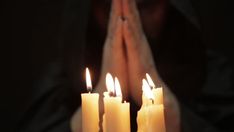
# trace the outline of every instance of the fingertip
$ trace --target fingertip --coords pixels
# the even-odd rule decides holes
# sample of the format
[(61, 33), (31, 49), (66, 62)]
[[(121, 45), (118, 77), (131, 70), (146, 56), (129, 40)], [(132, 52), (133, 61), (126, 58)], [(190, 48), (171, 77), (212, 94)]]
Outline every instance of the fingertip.
[(121, 44), (123, 31), (122, 32), (123, 28), (123, 21), (120, 16), (117, 20), (116, 26), (116, 30), (114, 31), (115, 37), (114, 35), (113, 42), (116, 44), (113, 44), (117, 46)]

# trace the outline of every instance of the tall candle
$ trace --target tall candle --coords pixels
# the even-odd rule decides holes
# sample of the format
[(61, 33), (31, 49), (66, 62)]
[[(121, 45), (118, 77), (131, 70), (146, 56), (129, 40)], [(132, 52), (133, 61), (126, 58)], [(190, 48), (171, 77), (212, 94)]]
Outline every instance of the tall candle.
[(126, 102), (122, 103), (122, 97), (121, 88), (119, 82), (117, 78), (115, 78), (115, 83), (114, 81), (111, 75), (111, 74), (108, 73), (106, 77), (106, 83), (108, 91), (109, 92), (104, 92), (104, 106), (103, 125), (103, 131), (106, 132), (130, 132), (130, 104)]
[(155, 104), (154, 102), (155, 98), (153, 93), (150, 87), (145, 79), (143, 79), (143, 85), (142, 87), (143, 91), (143, 95), (141, 95), (145, 97), (141, 97), (145, 100), (143, 102), (147, 103), (143, 105), (142, 105), (141, 109), (138, 111), (137, 120), (138, 128), (138, 132), (166, 132), (164, 116), (164, 108), (163, 104)]
[(86, 79), (87, 89), (89, 92), (90, 93), (85, 93), (81, 94), (82, 102), (82, 131), (85, 132), (98, 132), (99, 130), (99, 102), (98, 104), (99, 98), (99, 94), (97, 93), (91, 93), (92, 89), (91, 79), (90, 74), (88, 68), (86, 68)]
[[(122, 118), (120, 120), (120, 130), (121, 128), (120, 132), (129, 132), (131, 131), (130, 126), (130, 104), (125, 101), (122, 104), (121, 102), (120, 108), (120, 115)], [(122, 96), (121, 87), (119, 82), (117, 78), (115, 78), (115, 85), (116, 95), (117, 97), (121, 97), (121, 101), (122, 101)], [(123, 120), (124, 118), (124, 122)]]

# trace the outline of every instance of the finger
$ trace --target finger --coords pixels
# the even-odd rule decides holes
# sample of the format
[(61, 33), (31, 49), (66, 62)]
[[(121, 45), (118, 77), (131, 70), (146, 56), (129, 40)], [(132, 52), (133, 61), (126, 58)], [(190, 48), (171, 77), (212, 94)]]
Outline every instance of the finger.
[(136, 1), (134, 0), (123, 0), (123, 14), (124, 18), (128, 20), (131, 25), (136, 31), (137, 32), (141, 31), (141, 25), (140, 16), (137, 8)]
[(111, 10), (109, 18), (108, 33), (108, 35), (113, 35), (111, 36), (115, 35), (113, 33), (113, 29), (114, 31), (118, 18), (121, 16), (122, 12), (121, 14), (122, 10), (122, 5), (121, 7), (122, 3), (121, 4), (122, 0), (112, 0)]
[[(119, 17), (116, 23), (115, 24), (111, 34), (113, 35), (107, 35), (106, 42), (106, 47), (111, 48), (117, 48), (121, 46), (123, 42), (123, 20)], [(110, 50), (109, 48), (108, 50)]]
[(115, 26), (116, 27), (112, 33), (116, 35), (112, 37), (113, 36), (107, 36), (107, 37), (104, 48), (103, 55), (104, 59), (103, 62), (104, 69), (103, 70), (105, 71), (107, 69), (106, 64), (111, 65), (114, 58), (123, 52), (123, 37), (122, 32), (123, 22), (121, 18), (119, 18)]
[[(125, 43), (127, 47), (127, 48), (128, 49), (132, 49), (133, 48), (131, 44), (132, 43), (136, 44), (134, 43), (135, 41), (133, 38), (133, 34), (132, 36), (133, 33), (130, 28), (129, 25), (128, 20), (125, 20), (123, 23), (123, 36)], [(130, 48), (128, 48), (129, 47), (130, 45)]]
[(137, 46), (137, 44), (135, 43), (137, 43), (133, 36), (134, 36), (134, 33), (129, 25), (128, 19), (127, 21), (126, 19), (123, 23), (123, 38), (124, 38), (127, 49), (131, 50), (135, 50)]
[(137, 10), (137, 8), (136, 1), (134, 0), (123, 0), (123, 16), (127, 18), (130, 18), (134, 16), (139, 16), (139, 14)]
[(122, 43), (123, 39), (122, 31), (123, 29), (123, 20), (119, 17), (117, 21), (116, 28), (114, 32), (115, 36), (114, 36), (112, 44), (113, 44), (113, 48), (117, 48), (118, 49), (122, 47), (123, 41)]
[(122, 0), (112, 0), (112, 11), (116, 13), (116, 15), (121, 16), (122, 10)]

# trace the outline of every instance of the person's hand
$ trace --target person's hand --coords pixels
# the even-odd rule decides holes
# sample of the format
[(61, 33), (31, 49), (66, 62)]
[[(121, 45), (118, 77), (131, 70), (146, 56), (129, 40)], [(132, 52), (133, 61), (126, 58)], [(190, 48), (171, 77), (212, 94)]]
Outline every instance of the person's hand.
[[(112, 3), (111, 11), (110, 16), (108, 28), (108, 31), (103, 50), (102, 66), (100, 79), (96, 87), (95, 88), (95, 92), (97, 92), (101, 94), (105, 91), (106, 91), (105, 80), (106, 73), (109, 72), (114, 76), (118, 77), (119, 81), (120, 81), (121, 87), (122, 92), (125, 97), (127, 96), (127, 89), (126, 91), (128, 79), (127, 76), (127, 71), (126, 58), (124, 52), (123, 43), (122, 28), (123, 22), (121, 18), (121, 9), (122, 3), (121, 5), (121, 0), (113, 0)], [(79, 108), (76, 113), (74, 115), (71, 121), (71, 127), (73, 132), (75, 132), (82, 131), (81, 120), (81, 111)], [(102, 99), (101, 101), (100, 99), (100, 115), (102, 115), (103, 111)], [(102, 98), (102, 94), (100, 97)]]
[(156, 75), (155, 71), (156, 72), (154, 63), (151, 51), (148, 43), (142, 28), (138, 11), (136, 5), (135, 0), (123, 0), (123, 15), (125, 20), (124, 21), (123, 27), (124, 41), (125, 42), (127, 51), (128, 69), (129, 84), (130, 88), (129, 90), (131, 95), (139, 105), (139, 102), (141, 102), (141, 98), (138, 98), (141, 96), (142, 92), (141, 88), (142, 84), (142, 80), (145, 76), (145, 73), (151, 73), (149, 74), (155, 73), (152, 75)]
[(167, 132), (176, 132), (180, 131), (180, 111), (179, 107), (178, 102), (173, 94), (164, 83), (160, 77), (157, 71), (149, 44), (143, 31), (140, 19), (135, 0), (123, 0), (123, 15), (125, 19), (123, 26), (123, 33), (124, 41), (126, 45), (127, 56), (128, 64), (127, 62), (128, 70), (128, 78), (130, 89), (129, 87), (129, 92), (132, 97), (136, 103), (140, 105), (142, 92), (142, 79), (145, 78), (145, 73), (149, 73), (155, 82), (157, 84), (163, 87), (164, 93), (164, 98), (165, 116)]
[(123, 20), (121, 19), (122, 9), (122, 0), (112, 0), (112, 4), (110, 16), (109, 21), (107, 36), (103, 50), (102, 66), (100, 79), (97, 88), (104, 88), (105, 92), (106, 91), (105, 87), (105, 78), (107, 73), (109, 72), (114, 76), (118, 77), (119, 80), (121, 85), (122, 92), (125, 97), (127, 96), (127, 89), (126, 91), (128, 81), (127, 78), (127, 65), (124, 48), (123, 37), (122, 31), (123, 27)]

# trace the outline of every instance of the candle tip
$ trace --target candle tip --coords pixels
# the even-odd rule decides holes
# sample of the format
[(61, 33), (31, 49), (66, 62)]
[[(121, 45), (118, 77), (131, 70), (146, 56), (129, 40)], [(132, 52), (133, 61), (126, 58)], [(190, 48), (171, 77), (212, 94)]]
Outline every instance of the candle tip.
[(152, 90), (153, 89), (156, 87), (152, 79), (148, 73), (146, 73), (146, 78), (148, 83)]
[(92, 87), (91, 76), (88, 68), (86, 68), (86, 84), (88, 92), (91, 92), (92, 91)]
[(115, 77), (115, 88), (116, 96), (121, 97), (122, 97), (121, 87), (119, 81), (117, 77)]
[(114, 86), (115, 88), (114, 83), (114, 81), (112, 75), (109, 73), (107, 73), (106, 76), (106, 83), (107, 91), (110, 93), (114, 94), (115, 92), (114, 93), (115, 89)]

